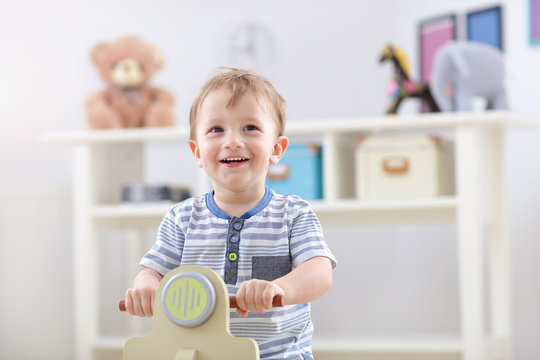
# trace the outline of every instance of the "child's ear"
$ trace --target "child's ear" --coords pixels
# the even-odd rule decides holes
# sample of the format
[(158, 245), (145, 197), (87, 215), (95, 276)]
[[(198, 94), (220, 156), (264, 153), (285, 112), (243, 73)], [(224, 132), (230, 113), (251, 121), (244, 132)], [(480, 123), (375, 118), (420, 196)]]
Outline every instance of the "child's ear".
[(201, 169), (202, 167), (202, 165), (200, 157), (200, 150), (197, 144), (194, 140), (190, 140), (189, 142), (189, 146), (193, 154), (195, 160), (197, 164)]
[(285, 136), (279, 136), (275, 142), (272, 154), (270, 158), (270, 163), (273, 164), (277, 164), (285, 152), (288, 146), (289, 142), (288, 138)]

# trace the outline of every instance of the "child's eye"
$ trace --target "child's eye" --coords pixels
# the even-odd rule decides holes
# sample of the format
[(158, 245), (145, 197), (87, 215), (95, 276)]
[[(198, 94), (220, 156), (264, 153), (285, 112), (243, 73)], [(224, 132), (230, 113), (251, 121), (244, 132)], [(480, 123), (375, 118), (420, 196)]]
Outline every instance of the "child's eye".
[(223, 132), (223, 129), (221, 127), (217, 126), (212, 128), (208, 131), (211, 133), (214, 133)]
[(244, 131), (252, 131), (257, 130), (257, 127), (254, 125), (247, 125), (244, 127)]

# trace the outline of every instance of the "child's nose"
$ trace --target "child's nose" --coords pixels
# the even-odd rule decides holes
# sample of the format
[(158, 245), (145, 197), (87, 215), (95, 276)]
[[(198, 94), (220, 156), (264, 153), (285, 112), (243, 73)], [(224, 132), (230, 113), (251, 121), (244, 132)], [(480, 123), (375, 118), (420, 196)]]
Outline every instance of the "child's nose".
[(229, 132), (225, 138), (224, 144), (225, 143), (225, 148), (235, 148), (242, 147), (243, 145), (243, 141), (241, 136), (242, 135), (231, 132)]

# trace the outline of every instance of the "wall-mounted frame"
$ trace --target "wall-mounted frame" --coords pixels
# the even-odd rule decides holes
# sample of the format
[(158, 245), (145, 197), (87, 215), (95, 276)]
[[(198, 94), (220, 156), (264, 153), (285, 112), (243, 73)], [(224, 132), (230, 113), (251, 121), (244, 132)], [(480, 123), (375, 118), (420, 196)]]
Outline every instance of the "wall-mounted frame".
[(455, 13), (422, 20), (419, 24), (418, 28), (419, 36), (419, 50), (420, 72), (420, 78), (422, 82), (428, 82), (430, 77), (433, 59), (435, 52), (443, 45), (448, 42), (456, 39), (457, 35), (457, 21)]
[(503, 50), (503, 14), (501, 6), (495, 6), (479, 10), (468, 12), (466, 16), (467, 40), (479, 42), (487, 44)]
[[(456, 40), (457, 36), (457, 18), (455, 14), (449, 14), (423, 20), (418, 24), (419, 48), (420, 82), (429, 83), (434, 56), (437, 51), (441, 46), (450, 41)], [(423, 104), (420, 111), (423, 112), (429, 112), (428, 107)]]
[(530, 44), (536, 46), (540, 45), (540, 0), (529, 0), (529, 32)]

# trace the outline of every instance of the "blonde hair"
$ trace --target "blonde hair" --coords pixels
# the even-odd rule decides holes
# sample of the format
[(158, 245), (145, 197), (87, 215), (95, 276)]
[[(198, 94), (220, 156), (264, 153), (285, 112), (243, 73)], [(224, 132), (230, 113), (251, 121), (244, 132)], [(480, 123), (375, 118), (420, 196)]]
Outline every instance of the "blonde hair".
[(205, 83), (199, 91), (193, 102), (190, 113), (190, 139), (195, 139), (196, 120), (200, 109), (206, 97), (212, 92), (221, 88), (226, 88), (230, 89), (232, 94), (227, 106), (233, 106), (237, 100), (245, 94), (251, 94), (259, 101), (261, 98), (267, 101), (270, 111), (272, 111), (277, 124), (278, 135), (283, 136), (286, 119), (286, 102), (281, 95), (277, 92), (269, 81), (257, 72), (253, 71), (234, 68), (217, 68), (217, 70), (227, 70), (224, 72), (220, 72)]

